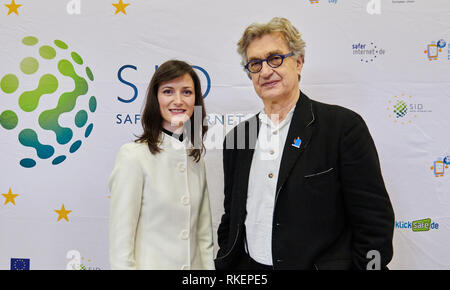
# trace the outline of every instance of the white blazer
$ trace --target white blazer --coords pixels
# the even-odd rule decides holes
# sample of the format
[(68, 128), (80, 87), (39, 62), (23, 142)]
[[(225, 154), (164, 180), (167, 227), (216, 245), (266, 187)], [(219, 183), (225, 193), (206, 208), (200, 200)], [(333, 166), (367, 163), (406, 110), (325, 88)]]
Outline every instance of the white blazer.
[(202, 157), (198, 163), (190, 156), (186, 138), (183, 142), (162, 132), (161, 152), (154, 155), (150, 152), (147, 143), (129, 143), (122, 146), (118, 155), (108, 183), (111, 195), (110, 216), (110, 269), (214, 269), (212, 222), (204, 161)]

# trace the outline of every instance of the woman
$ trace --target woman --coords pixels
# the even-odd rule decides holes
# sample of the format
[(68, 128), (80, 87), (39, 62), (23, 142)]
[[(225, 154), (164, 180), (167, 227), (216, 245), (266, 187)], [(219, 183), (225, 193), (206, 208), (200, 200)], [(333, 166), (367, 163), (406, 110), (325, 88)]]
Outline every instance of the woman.
[[(190, 65), (182, 61), (172, 60), (161, 65), (156, 71), (150, 83), (142, 118), (143, 133), (135, 142), (122, 145), (109, 181), (111, 196), (110, 221), (110, 263), (112, 269), (214, 269), (213, 254), (213, 240), (211, 216), (204, 161), (202, 155), (204, 150), (203, 138), (208, 128), (202, 124), (206, 116), (199, 78)], [(194, 116), (200, 120), (195, 123)]]

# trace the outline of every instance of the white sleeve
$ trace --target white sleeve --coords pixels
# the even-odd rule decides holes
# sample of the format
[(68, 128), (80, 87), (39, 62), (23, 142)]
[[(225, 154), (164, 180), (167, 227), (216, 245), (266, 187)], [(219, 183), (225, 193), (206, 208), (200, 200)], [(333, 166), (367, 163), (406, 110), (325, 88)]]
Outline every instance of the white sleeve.
[(109, 252), (111, 269), (136, 269), (135, 250), (135, 241), (136, 231), (140, 214), (142, 194), (144, 182), (144, 178), (141, 166), (138, 160), (130, 149), (125, 145), (121, 147), (115, 165), (108, 182), (109, 189), (111, 194), (110, 207), (110, 227), (109, 235), (110, 247)]

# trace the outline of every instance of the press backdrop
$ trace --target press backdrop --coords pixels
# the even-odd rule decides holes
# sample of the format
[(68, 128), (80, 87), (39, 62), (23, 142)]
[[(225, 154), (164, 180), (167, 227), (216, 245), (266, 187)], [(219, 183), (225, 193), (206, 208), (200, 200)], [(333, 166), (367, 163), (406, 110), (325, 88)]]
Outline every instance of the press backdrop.
[(450, 18), (450, 2), (446, 0), (382, 1), (339, 0), (335, 1), (297, 1), (126, 0), (77, 1), (47, 0), (0, 0), (0, 269), (108, 269), (108, 221), (110, 197), (107, 182), (120, 146), (133, 140), (141, 131), (140, 116), (147, 86), (157, 66), (170, 59), (181, 59), (193, 64), (201, 79), (209, 120), (208, 150), (205, 157), (215, 233), (223, 211), (223, 181), (221, 144), (224, 134), (236, 124), (263, 107), (241, 66), (236, 44), (245, 28), (253, 22), (268, 21), (275, 16), (287, 17), (300, 30), (307, 45), (300, 88), (313, 99), (350, 108), (363, 116), (377, 146), (384, 178), (395, 211), (394, 256), (389, 266), (393, 269), (450, 269), (450, 213), (450, 134)]

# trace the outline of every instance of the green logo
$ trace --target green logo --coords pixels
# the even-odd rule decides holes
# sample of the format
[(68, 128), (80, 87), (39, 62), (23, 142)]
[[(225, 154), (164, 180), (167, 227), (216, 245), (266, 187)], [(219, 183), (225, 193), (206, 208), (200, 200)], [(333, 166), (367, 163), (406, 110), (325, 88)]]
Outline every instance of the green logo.
[[(95, 96), (89, 96), (89, 86), (88, 81), (94, 81), (94, 77), (90, 68), (84, 65), (84, 61), (80, 55), (70, 49), (68, 45), (62, 41), (56, 39), (52, 45), (40, 45), (37, 37), (29, 36), (22, 39), (23, 45), (32, 49), (36, 49), (32, 56), (24, 57), (18, 65), (22, 74), (18, 75), (10, 73), (0, 78), (0, 98), (12, 97), (17, 99), (19, 110), (0, 108), (0, 126), (7, 130), (18, 129), (18, 140), (22, 146), (35, 148), (36, 156), (25, 156), (19, 161), (20, 165), (26, 168), (34, 167), (39, 159), (49, 159), (53, 165), (61, 164), (69, 155), (76, 152), (81, 146), (83, 142), (92, 133), (93, 125), (89, 120), (89, 116), (96, 111), (97, 103)], [(52, 138), (39, 138), (39, 134), (42, 130), (53, 132)], [(82, 95), (85, 99), (85, 108), (74, 110), (78, 102), (82, 103)], [(61, 125), (60, 117), (71, 120), (69, 125)], [(54, 71), (45, 71), (42, 67), (53, 67)], [(23, 120), (33, 118), (32, 125)], [(39, 108), (40, 102), (46, 104), (45, 108)], [(29, 80), (32, 75), (39, 80)], [(73, 133), (82, 130), (78, 135)], [(30, 89), (30, 85), (34, 85), (34, 89)], [(82, 72), (81, 76), (78, 72)]]
[(408, 112), (406, 103), (404, 101), (400, 100), (398, 100), (396, 104), (394, 106), (394, 112), (397, 118), (399, 118), (404, 117), (407, 113)]
[(412, 231), (417, 232), (425, 231), (429, 231), (430, 229), (431, 224), (431, 220), (430, 218), (426, 218), (428, 219), (424, 219), (415, 221), (412, 222)]

